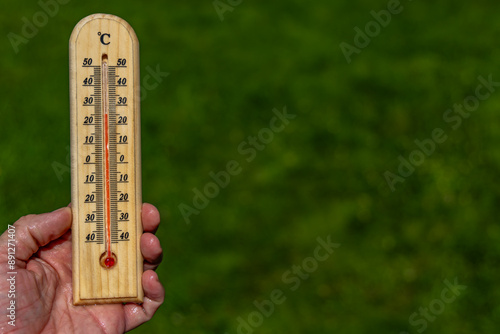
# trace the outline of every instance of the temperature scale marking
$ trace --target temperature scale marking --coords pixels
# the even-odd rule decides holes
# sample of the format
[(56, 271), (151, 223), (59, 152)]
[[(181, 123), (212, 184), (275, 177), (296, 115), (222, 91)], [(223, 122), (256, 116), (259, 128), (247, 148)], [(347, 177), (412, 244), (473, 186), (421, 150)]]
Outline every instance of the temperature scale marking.
[(72, 227), (73, 261), (73, 301), (75, 305), (103, 303), (143, 302), (143, 293), (141, 281), (143, 260), (140, 250), (140, 238), (142, 234), (141, 209), (142, 205), (141, 186), (140, 137), (139, 46), (135, 32), (127, 22), (115, 16), (106, 14), (95, 14), (82, 19), (75, 27), (70, 39), (71, 158), (73, 223)]

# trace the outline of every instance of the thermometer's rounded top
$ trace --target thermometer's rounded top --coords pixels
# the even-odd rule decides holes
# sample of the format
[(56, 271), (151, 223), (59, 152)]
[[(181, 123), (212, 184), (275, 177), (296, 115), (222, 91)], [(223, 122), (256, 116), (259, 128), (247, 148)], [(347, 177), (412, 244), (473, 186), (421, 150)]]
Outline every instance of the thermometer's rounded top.
[(92, 14), (82, 19), (77, 23), (72, 32), (70, 39), (70, 44), (74, 43), (77, 38), (79, 33), (83, 26), (92, 21), (99, 20), (110, 21), (114, 21), (124, 26), (124, 27), (129, 33), (134, 43), (138, 44), (138, 39), (136, 34), (133, 28), (128, 22), (121, 18), (115, 15), (98, 13), (96, 14)]

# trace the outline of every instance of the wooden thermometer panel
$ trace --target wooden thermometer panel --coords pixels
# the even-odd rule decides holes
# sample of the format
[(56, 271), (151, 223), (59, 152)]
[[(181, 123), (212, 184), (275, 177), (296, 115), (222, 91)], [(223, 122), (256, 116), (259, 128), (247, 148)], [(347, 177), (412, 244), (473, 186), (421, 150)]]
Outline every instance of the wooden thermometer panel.
[(72, 33), (69, 46), (70, 60), (71, 142), (71, 169), (73, 222), (72, 227), (73, 263), (73, 296), (75, 305), (103, 303), (135, 302), (139, 303), (143, 301), (141, 278), (143, 270), (143, 260), (140, 250), (140, 238), (142, 233), (141, 206), (140, 119), (139, 46), (138, 40), (131, 26), (121, 18), (106, 14), (95, 14), (82, 19), (75, 27)]

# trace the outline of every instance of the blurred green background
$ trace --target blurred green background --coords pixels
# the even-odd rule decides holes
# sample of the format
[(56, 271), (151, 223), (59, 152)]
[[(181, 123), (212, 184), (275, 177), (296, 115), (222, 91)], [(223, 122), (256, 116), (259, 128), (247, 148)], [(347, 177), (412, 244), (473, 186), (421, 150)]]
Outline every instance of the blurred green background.
[[(1, 129), (0, 134), (0, 221), (3, 229), (23, 215), (50, 211), (70, 203), (69, 142), (68, 42), (72, 29), (81, 18), (93, 13), (111, 13), (126, 19), (135, 29), (141, 44), (141, 78), (148, 74), (147, 67), (171, 73), (142, 100), (143, 199), (158, 206), (163, 219), (158, 234), (164, 249), (164, 260), (158, 272), (166, 288), (166, 301), (151, 321), (132, 332), (137, 333), (334, 333), (495, 333), (500, 326), (499, 283), (500, 227), (498, 220), (500, 197), (496, 180), (500, 173), (500, 92), (492, 92), (455, 131), (443, 118), (445, 111), (475, 94), (479, 75), (500, 82), (499, 3), (495, 1), (403, 1), (401, 11), (378, 33), (373, 29), (369, 44), (347, 62), (339, 45), (343, 42), (354, 45), (355, 27), (365, 30), (365, 25), (374, 19), (370, 12), (385, 10), (389, 1), (245, 1), (224, 2), (230, 9), (219, 15), (211, 0), (186, 2), (153, 0), (145, 2), (74, 0), (59, 6), (58, 12), (15, 52), (7, 34), (22, 35), (23, 17), (30, 21), (42, 8), (36, 1), (4, 2), (0, 16)], [(201, 190), (211, 179), (209, 173), (223, 171), (230, 160), (238, 160), (243, 170), (198, 214), (192, 214), (188, 225), (179, 210), (179, 204), (193, 205), (194, 188)], [(435, 128), (441, 128), (448, 138), (392, 191), (383, 175), (387, 170), (397, 175), (400, 155), (406, 159), (417, 147), (414, 141), (428, 139)], [(238, 150), (239, 145), (270, 125), (274, 110), (285, 108), (296, 117), (250, 162)], [(274, 289), (282, 290), (286, 300), (260, 321), (254, 301), (269, 300)], [(342, 245), (324, 262), (311, 262), (319, 238), (327, 239)], [(451, 302), (441, 294), (453, 280), (468, 287)], [(288, 271), (304, 263), (311, 271), (306, 280)], [(238, 329), (240, 316), (251, 327)], [(282, 276), (299, 280), (298, 289)]]

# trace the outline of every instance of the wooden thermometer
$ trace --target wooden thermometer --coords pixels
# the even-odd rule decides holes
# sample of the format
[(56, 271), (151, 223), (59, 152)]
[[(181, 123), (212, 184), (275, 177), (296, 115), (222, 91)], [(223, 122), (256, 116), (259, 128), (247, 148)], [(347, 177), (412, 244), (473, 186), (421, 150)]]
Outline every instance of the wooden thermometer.
[(103, 303), (143, 302), (143, 293), (141, 279), (143, 268), (143, 260), (140, 250), (140, 238), (142, 233), (141, 210), (140, 112), (139, 47), (137, 37), (131, 26), (121, 18), (106, 14), (95, 14), (84, 18), (74, 27), (69, 44), (71, 123), (71, 176), (73, 221), (72, 225), (73, 265), (73, 301), (75, 305)]

